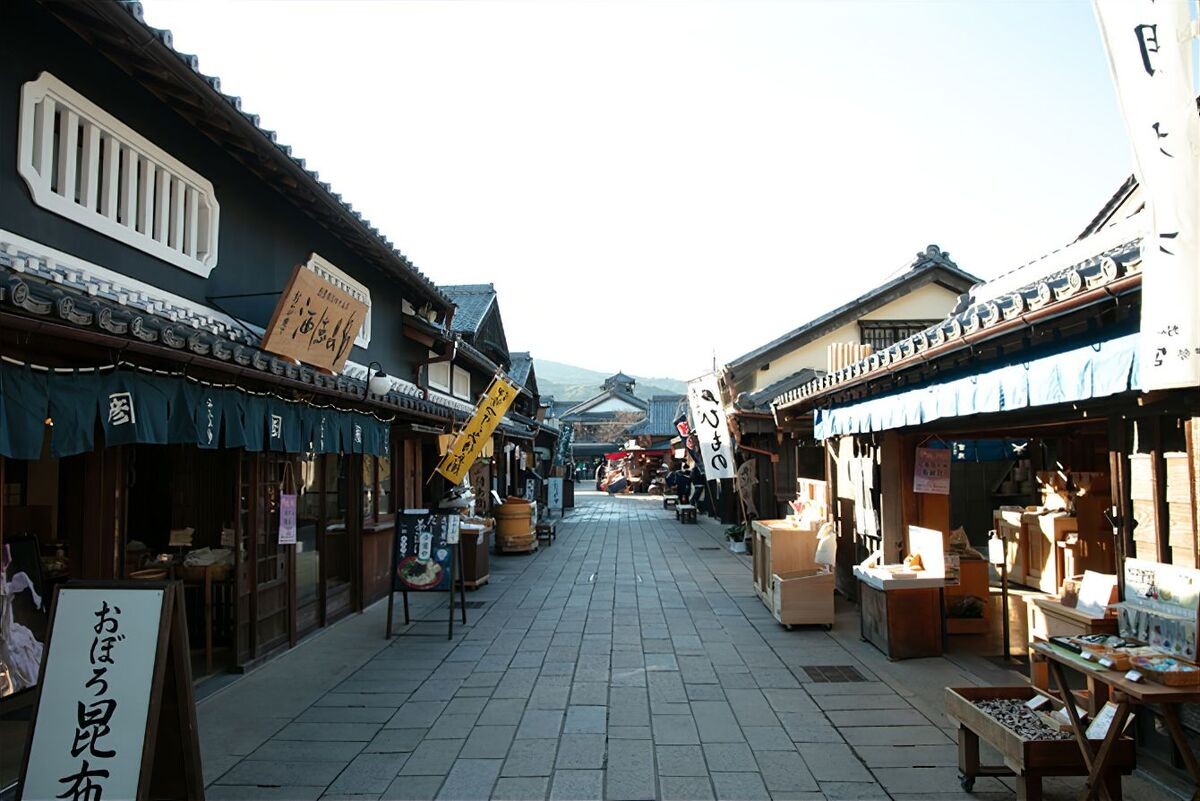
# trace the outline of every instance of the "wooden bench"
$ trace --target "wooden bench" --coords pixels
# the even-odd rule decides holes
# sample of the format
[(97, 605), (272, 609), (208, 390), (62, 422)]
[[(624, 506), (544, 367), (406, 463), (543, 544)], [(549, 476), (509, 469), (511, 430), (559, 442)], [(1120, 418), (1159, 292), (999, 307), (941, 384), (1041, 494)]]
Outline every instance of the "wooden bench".
[(537, 541), (545, 540), (548, 545), (552, 545), (554, 539), (556, 539), (556, 524), (552, 522), (542, 522), (535, 525), (535, 533)]
[(678, 497), (671, 495), (663, 497), (663, 508), (666, 510), (674, 510), (678, 504)]
[(697, 523), (697, 507), (689, 504), (679, 504), (676, 508), (676, 516), (680, 523)]

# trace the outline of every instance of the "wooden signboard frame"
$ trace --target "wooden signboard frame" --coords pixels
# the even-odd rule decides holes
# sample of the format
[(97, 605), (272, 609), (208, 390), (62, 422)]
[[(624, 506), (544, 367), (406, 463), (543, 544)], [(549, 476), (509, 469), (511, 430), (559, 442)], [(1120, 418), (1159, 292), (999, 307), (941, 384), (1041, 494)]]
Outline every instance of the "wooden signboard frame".
[[(451, 550), (448, 591), (449, 603), (448, 640), (452, 640), (455, 616), (455, 590), (459, 596), (459, 605), (463, 626), (467, 625), (465, 586), (463, 579), (464, 572), (460, 533), (459, 542), (447, 543)], [(393, 632), (394, 606), (394, 598), (396, 590), (396, 573), (398, 567), (396, 549), (396, 542), (400, 529), (400, 515), (397, 520), (397, 530), (392, 539), (389, 578), (388, 605), (385, 634), (385, 639), (391, 639)], [(404, 617), (405, 625), (411, 623), (407, 588), (401, 588)]]
[[(65, 590), (106, 590), (163, 591), (146, 723), (142, 744), (136, 801), (204, 801), (204, 788), (182, 587), (180, 582), (113, 581), (73, 581), (56, 588), (52, 599), (40, 673), (44, 683), (48, 661), (53, 652), (53, 639), (60, 591)], [(23, 795), (40, 711), (44, 684), (39, 683), (36, 692), (33, 721), (26, 744), (16, 795), (17, 801), (43, 801)]]
[[(262, 349), (289, 359), (307, 364), (335, 375), (341, 372), (352, 351), (369, 309), (367, 305), (301, 264), (297, 263), (281, 295), (263, 335)], [(320, 291), (327, 292), (336, 302), (354, 310), (358, 317), (358, 325), (352, 332), (340, 331), (337, 337), (348, 338), (349, 345), (340, 357), (313, 359), (313, 354), (324, 355), (322, 350), (298, 345), (294, 340), (295, 336), (276, 332), (276, 328), (294, 293), (300, 291), (310, 298)]]

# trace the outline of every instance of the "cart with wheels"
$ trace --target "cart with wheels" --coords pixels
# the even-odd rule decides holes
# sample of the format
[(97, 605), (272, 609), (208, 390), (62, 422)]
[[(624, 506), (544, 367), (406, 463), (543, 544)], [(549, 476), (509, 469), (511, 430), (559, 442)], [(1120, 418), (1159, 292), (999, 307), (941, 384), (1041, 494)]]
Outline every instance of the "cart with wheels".
[[(1015, 777), (1019, 801), (1039, 801), (1042, 797), (1042, 778), (1046, 776), (1087, 776), (1089, 770), (1074, 739), (1036, 740), (1026, 739), (977, 706), (974, 701), (1001, 699), (1028, 700), (1041, 693), (1031, 686), (999, 687), (946, 688), (947, 714), (958, 723), (959, 782), (964, 791), (972, 792), (978, 777)], [(1123, 735), (1115, 742), (1105, 786), (1108, 796), (1114, 801), (1121, 799), (1121, 776), (1131, 773), (1135, 765), (1134, 742)], [(981, 739), (999, 753), (1002, 764), (983, 765), (980, 756)]]

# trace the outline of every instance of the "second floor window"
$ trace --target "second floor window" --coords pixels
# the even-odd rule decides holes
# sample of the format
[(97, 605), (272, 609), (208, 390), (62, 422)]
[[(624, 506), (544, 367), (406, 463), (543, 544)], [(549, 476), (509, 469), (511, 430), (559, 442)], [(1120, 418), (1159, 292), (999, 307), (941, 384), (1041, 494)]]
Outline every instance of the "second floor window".
[(939, 321), (934, 320), (922, 321), (860, 320), (859, 324), (862, 332), (862, 344), (872, 345), (872, 352), (878, 352), (918, 334)]

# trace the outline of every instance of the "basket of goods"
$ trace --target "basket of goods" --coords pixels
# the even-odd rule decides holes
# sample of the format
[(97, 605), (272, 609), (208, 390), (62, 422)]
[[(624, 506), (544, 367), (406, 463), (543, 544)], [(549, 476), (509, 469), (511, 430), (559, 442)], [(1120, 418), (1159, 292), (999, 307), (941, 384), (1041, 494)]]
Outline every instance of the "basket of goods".
[(1160, 655), (1156, 656), (1136, 656), (1131, 659), (1132, 666), (1152, 681), (1169, 686), (1195, 686), (1200, 685), (1200, 667), (1172, 656)]

